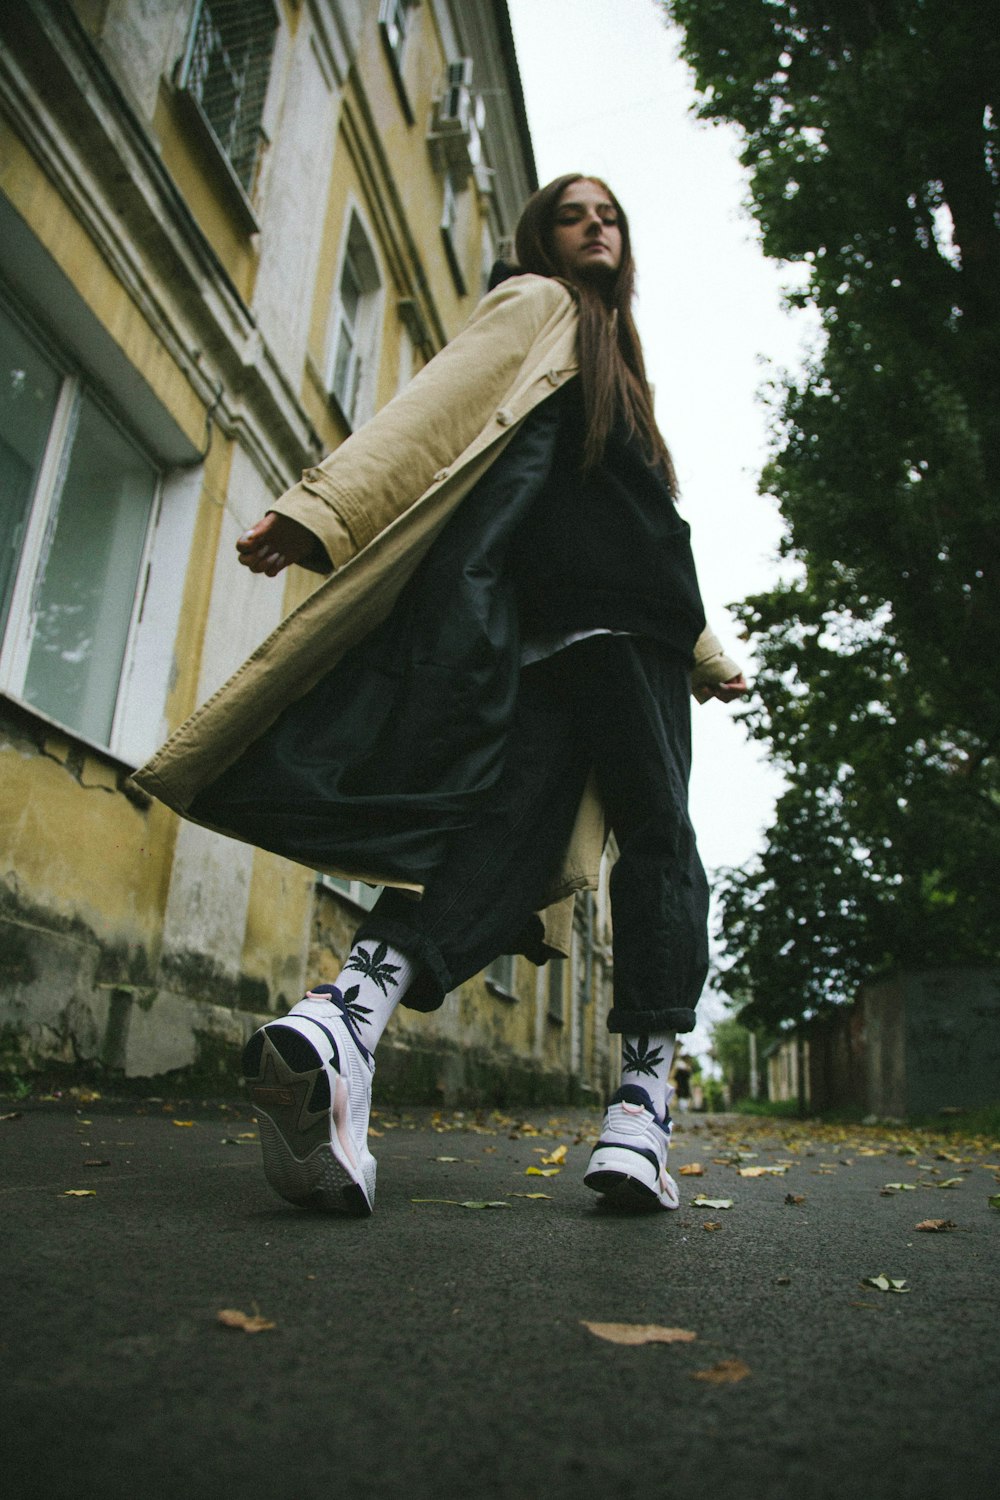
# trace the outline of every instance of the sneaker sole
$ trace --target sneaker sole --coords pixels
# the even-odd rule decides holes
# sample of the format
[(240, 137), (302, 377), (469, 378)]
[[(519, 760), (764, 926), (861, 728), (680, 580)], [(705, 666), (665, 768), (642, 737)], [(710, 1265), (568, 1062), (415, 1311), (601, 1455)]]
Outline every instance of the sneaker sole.
[(337, 1128), (345, 1123), (348, 1088), (339, 1074), (333, 1073), (333, 1097), (330, 1077), (318, 1052), (297, 1030), (278, 1024), (265, 1027), (249, 1040), (243, 1054), (243, 1069), (251, 1101), (257, 1113), (265, 1176), (277, 1195), (298, 1206), (360, 1217), (370, 1216), (374, 1208), (360, 1166), (351, 1161)]
[(679, 1208), (679, 1198), (676, 1194), (676, 1187), (667, 1174), (673, 1193), (662, 1191), (658, 1185), (658, 1175), (650, 1162), (627, 1148), (601, 1147), (594, 1151), (584, 1179), (585, 1186), (602, 1195), (616, 1207), (649, 1210), (659, 1208), (672, 1210)]

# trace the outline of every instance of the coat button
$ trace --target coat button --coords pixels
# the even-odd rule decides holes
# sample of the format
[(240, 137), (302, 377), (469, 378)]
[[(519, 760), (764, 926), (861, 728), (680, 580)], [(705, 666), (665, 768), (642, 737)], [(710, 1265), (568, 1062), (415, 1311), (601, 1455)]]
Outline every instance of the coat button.
[(500, 425), (505, 427), (511, 424), (514, 420), (514, 414), (510, 408), (502, 408), (497, 413), (496, 420)]
[(437, 484), (441, 483), (449, 477), (449, 469), (441, 469), (434, 474), (432, 483)]

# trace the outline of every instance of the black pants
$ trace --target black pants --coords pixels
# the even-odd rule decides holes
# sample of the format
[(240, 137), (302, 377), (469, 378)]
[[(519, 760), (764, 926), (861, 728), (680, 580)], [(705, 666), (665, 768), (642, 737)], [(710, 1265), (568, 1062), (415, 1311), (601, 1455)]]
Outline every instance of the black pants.
[(690, 686), (685, 662), (649, 639), (603, 635), (587, 638), (524, 670), (502, 775), (485, 796), (476, 820), (453, 835), (419, 902), (392, 888), (382, 894), (355, 939), (382, 938), (415, 961), (419, 969), (403, 1003), (420, 1010), (437, 1009), (446, 994), (502, 953), (514, 951), (558, 875), (589, 770), (596, 770), (600, 794), (620, 851), (610, 879), (613, 927), (614, 1003), (608, 1022), (611, 1032), (688, 1031), (695, 1025), (695, 1007), (708, 971), (708, 888), (686, 806), (690, 763)]

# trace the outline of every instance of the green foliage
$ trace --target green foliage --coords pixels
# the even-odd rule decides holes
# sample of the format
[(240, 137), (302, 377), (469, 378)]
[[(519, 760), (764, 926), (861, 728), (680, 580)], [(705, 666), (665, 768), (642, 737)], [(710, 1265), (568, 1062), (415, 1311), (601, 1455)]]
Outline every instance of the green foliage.
[(730, 963), (720, 982), (753, 1019), (775, 1023), (849, 998), (860, 981), (895, 967), (993, 962), (1000, 945), (1000, 899), (995, 875), (1000, 831), (1000, 680), (995, 665), (1000, 636), (1000, 31), (991, 7), (963, 0), (668, 0), (663, 8), (684, 30), (683, 54), (695, 72), (704, 117), (740, 126), (753, 210), (767, 255), (799, 266), (798, 288), (789, 301), (818, 309), (823, 339), (802, 379), (780, 382), (774, 393), (774, 440), (762, 487), (777, 497), (786, 523), (786, 581), (736, 608), (761, 663), (745, 723), (771, 751), (788, 779), (765, 850), (755, 866), (726, 873), (722, 928)]
[(731, 1017), (715, 1022), (711, 1030), (711, 1052), (722, 1073), (724, 1083), (728, 1086), (730, 1099), (735, 1101), (747, 1096), (750, 1091), (750, 1032), (737, 1018)]

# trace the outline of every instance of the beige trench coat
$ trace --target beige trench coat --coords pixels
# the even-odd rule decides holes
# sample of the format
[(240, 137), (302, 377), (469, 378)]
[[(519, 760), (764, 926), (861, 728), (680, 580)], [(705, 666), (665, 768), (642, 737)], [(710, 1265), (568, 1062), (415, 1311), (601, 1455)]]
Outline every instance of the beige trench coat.
[[(297, 520), (319, 536), (335, 569), (269, 636), (226, 683), (181, 726), (133, 778), (142, 789), (186, 817), (197, 793), (221, 774), (294, 701), (309, 691), (343, 654), (386, 618), (408, 579), (457, 505), (502, 451), (530, 411), (576, 372), (576, 305), (570, 290), (558, 280), (522, 275), (508, 280), (484, 298), (465, 329), (388, 405), (276, 502), (272, 509)], [(596, 886), (606, 834), (603, 812), (592, 780), (583, 798), (559, 879), (543, 916), (547, 945), (568, 954), (574, 892)], [(726, 681), (740, 671), (708, 629), (695, 645), (691, 689), (703, 700), (712, 684)], [(379, 871), (330, 869), (328, 873), (385, 884)]]

